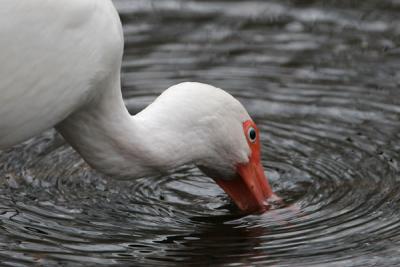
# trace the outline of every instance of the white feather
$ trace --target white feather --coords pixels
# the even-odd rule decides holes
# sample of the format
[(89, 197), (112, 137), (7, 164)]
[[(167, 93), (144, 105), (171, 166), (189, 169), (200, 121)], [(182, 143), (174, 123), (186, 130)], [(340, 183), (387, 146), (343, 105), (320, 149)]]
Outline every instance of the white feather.
[(123, 39), (120, 20), (111, 2), (107, 0), (70, 0), (66, 1), (36, 0), (2, 0), (0, 4), (0, 77), (0, 149), (24, 140), (37, 134), (61, 121), (74, 111), (110, 88), (113, 79), (118, 80), (119, 71), (123, 47)]
[(183, 83), (169, 88), (152, 104), (135, 116), (130, 116), (123, 103), (120, 85), (120, 71), (123, 46), (122, 27), (117, 13), (110, 0), (70, 0), (66, 1), (34, 0), (27, 1), (3, 0), (0, 4), (0, 97), (0, 149), (11, 146), (54, 126), (90, 165), (107, 174), (123, 177), (139, 177), (166, 171), (188, 163), (212, 168), (222, 174), (233, 175), (235, 164), (246, 162), (250, 151), (243, 132), (242, 123), (250, 117), (241, 104), (226, 92), (208, 85), (197, 83)]

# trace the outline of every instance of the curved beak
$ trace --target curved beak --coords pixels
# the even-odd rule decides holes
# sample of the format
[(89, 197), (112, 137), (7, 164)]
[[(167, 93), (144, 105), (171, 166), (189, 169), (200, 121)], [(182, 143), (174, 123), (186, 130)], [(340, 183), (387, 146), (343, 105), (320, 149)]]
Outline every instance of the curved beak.
[(237, 171), (238, 177), (231, 180), (214, 179), (219, 186), (227, 193), (240, 210), (246, 213), (257, 212), (263, 212), (269, 209), (269, 207), (266, 203), (266, 200), (273, 195), (272, 190), (266, 177), (262, 166), (259, 157), (251, 157), (248, 163), (237, 165)]

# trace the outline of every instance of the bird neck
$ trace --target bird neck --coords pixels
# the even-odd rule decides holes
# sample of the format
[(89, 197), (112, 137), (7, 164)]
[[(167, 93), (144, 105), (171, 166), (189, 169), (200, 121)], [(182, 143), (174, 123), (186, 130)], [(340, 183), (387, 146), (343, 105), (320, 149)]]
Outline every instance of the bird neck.
[(150, 175), (156, 175), (190, 162), (194, 160), (192, 151), (196, 149), (196, 142), (180, 142), (179, 135), (175, 129), (161, 118), (163, 114), (158, 114), (153, 108), (148, 108), (135, 116), (131, 116), (125, 106), (122, 98), (119, 81), (117, 81), (114, 90), (107, 90), (90, 104), (74, 113), (56, 127), (66, 140), (85, 160), (88, 164), (105, 174), (121, 178), (137, 178)]

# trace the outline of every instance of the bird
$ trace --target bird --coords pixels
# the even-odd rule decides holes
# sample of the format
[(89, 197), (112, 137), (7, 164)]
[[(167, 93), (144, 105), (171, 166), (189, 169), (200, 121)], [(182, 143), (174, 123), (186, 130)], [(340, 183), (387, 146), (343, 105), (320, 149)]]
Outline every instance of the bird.
[(242, 212), (249, 213), (266, 211), (269, 207), (265, 202), (274, 194), (266, 176), (261, 161), (260, 131), (241, 103), (227, 92), (214, 86), (196, 82), (185, 82), (169, 87), (149, 105), (137, 114), (131, 116), (124, 103), (121, 90), (121, 70), (124, 42), (122, 23), (112, 0), (73, 0), (63, 1), (33, 0), (27, 1), (1, 0), (0, 8), (0, 149), (9, 148), (54, 127), (91, 167), (111, 177), (132, 179), (167, 173), (182, 165), (194, 164), (207, 176), (211, 178), (223, 189)]

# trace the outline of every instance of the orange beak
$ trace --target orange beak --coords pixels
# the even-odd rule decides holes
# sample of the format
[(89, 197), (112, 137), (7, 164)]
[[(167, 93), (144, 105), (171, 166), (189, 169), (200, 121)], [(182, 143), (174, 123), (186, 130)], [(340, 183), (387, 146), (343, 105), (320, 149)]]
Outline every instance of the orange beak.
[[(231, 180), (214, 179), (219, 186), (228, 194), (241, 211), (248, 213), (255, 212), (263, 212), (269, 209), (269, 207), (266, 203), (266, 200), (273, 195), (272, 190), (266, 177), (261, 163), (260, 154), (260, 144), (257, 138), (256, 142), (251, 142), (248, 140), (249, 145), (251, 149), (251, 153), (248, 163), (240, 164), (236, 165), (238, 177)], [(243, 126), (246, 134), (249, 127), (255, 128), (258, 136), (258, 131), (253, 121), (246, 121)]]
[(265, 201), (272, 196), (273, 192), (264, 173), (263, 168), (260, 163), (250, 159), (250, 162), (246, 164), (241, 164), (237, 166), (238, 177), (237, 177), (232, 180), (215, 179), (216, 183), (228, 194), (241, 211), (248, 213), (255, 212), (264, 212), (269, 208)]

